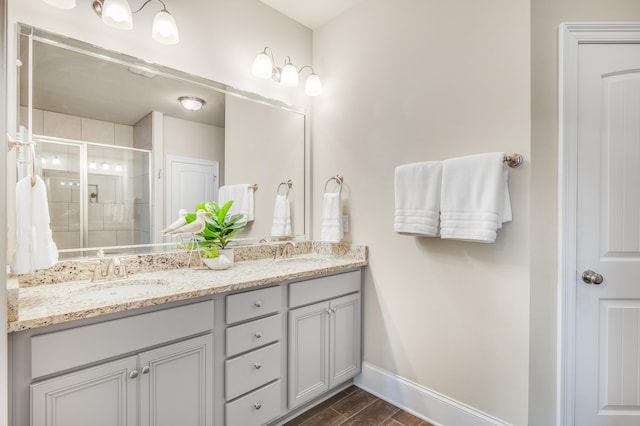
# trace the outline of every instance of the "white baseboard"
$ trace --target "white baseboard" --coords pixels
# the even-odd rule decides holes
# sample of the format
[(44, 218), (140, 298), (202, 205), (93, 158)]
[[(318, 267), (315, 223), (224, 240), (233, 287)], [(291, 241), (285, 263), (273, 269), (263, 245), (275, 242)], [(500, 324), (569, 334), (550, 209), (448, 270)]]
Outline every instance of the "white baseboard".
[(418, 384), (412, 382), (388, 371), (365, 362), (362, 367), (362, 373), (353, 380), (357, 386), (398, 407), (431, 423), (435, 426), (509, 426), (509, 424), (501, 420)]

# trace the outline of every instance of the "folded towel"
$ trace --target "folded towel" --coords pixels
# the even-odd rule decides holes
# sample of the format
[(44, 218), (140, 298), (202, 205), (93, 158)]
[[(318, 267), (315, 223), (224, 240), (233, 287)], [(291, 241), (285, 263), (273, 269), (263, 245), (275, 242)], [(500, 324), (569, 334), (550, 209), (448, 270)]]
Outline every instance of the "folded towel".
[(442, 169), (442, 162), (424, 162), (407, 164), (396, 167), (395, 172), (395, 209), (394, 232), (402, 234), (434, 237), (439, 235), (439, 215), (441, 191)]
[(50, 225), (50, 217), (45, 183), (39, 176), (35, 176), (35, 186), (31, 187), (31, 177), (28, 176), (19, 180), (16, 185), (16, 230), (17, 234), (16, 241), (16, 250), (11, 268), (14, 273), (19, 274), (31, 273), (35, 270), (50, 268), (58, 262), (58, 254), (57, 247), (53, 240)]
[(338, 191), (334, 193), (325, 193), (323, 197), (323, 204), (321, 228), (321, 241), (334, 242), (340, 242), (343, 236), (343, 232), (341, 216), (341, 195)]
[(512, 220), (511, 209), (508, 188), (508, 172), (503, 160), (505, 153), (487, 153), (450, 159), (443, 161), (441, 207), (441, 227), (440, 231), (442, 239), (454, 239), (490, 243), (495, 242), (497, 231), (503, 224)]
[(290, 203), (287, 196), (278, 194), (276, 197), (274, 207), (273, 220), (271, 234), (274, 237), (283, 237), (292, 235), (291, 220)]
[(254, 220), (254, 189), (248, 184), (238, 184), (236, 185), (227, 185), (220, 187), (218, 196), (219, 200), (218, 204), (221, 206), (230, 200), (233, 200), (233, 203), (227, 214), (240, 214), (244, 215), (244, 221), (249, 222)]

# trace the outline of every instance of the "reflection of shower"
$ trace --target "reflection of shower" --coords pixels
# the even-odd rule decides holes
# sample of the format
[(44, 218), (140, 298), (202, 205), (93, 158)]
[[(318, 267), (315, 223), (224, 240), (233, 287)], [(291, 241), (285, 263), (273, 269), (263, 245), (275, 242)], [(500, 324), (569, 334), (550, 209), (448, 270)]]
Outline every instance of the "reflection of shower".
[(150, 151), (132, 148), (45, 138), (40, 137), (38, 145), (40, 158), (38, 162), (39, 172), (47, 186), (53, 238), (60, 250), (140, 244), (149, 244), (150, 237)]

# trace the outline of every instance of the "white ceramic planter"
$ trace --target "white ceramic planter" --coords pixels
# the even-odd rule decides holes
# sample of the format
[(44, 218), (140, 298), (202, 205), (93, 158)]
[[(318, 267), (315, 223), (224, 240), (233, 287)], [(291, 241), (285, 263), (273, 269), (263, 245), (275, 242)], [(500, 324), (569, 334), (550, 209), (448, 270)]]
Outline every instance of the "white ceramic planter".
[(202, 258), (203, 262), (212, 270), (223, 270), (233, 266), (234, 260), (234, 253), (233, 249), (219, 249), (219, 256), (216, 258)]

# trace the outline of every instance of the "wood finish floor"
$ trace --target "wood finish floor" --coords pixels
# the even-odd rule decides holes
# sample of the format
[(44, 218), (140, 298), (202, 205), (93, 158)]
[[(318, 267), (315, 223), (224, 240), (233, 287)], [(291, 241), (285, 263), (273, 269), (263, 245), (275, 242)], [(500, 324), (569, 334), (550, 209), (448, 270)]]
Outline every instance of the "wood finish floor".
[(315, 407), (303, 413), (299, 416), (285, 424), (285, 426), (353, 426), (433, 426), (432, 424), (422, 420), (398, 408), (355, 386), (351, 386)]

